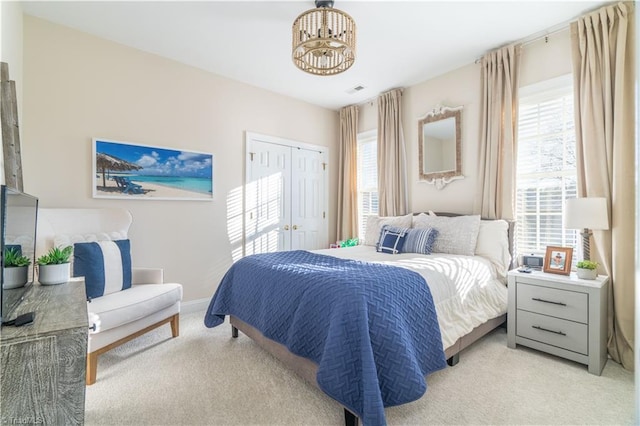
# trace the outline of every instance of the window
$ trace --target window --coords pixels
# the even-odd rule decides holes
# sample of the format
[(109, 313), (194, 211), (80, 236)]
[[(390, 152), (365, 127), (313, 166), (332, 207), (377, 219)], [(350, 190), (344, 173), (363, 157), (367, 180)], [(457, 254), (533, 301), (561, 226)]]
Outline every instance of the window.
[(377, 131), (370, 131), (358, 135), (357, 164), (358, 215), (359, 233), (360, 240), (364, 239), (367, 217), (371, 215), (378, 216), (378, 187), (377, 164)]
[[(580, 247), (577, 243), (578, 231), (564, 228), (563, 223), (564, 201), (568, 198), (575, 198), (577, 190), (576, 153), (572, 82), (570, 78), (565, 77), (545, 82), (543, 86), (537, 85), (522, 89), (519, 112), (516, 194), (517, 248), (518, 254), (544, 254), (547, 246)], [(574, 259), (579, 256), (576, 252)]]

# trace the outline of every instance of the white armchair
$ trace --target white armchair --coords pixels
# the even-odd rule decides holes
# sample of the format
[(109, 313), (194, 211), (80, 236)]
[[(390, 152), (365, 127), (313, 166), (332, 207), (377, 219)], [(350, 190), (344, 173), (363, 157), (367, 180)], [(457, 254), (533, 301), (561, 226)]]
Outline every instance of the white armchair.
[[(175, 283), (163, 283), (163, 269), (158, 269), (133, 267), (132, 272), (132, 284), (131, 288), (88, 300), (89, 329), (87, 351), (86, 385), (95, 384), (97, 373), (97, 357), (101, 354), (164, 324), (170, 323), (173, 338), (179, 336), (179, 315), (182, 296), (182, 285)], [(36, 249), (37, 258), (54, 246), (65, 246), (80, 242), (126, 239), (132, 220), (131, 214), (123, 209), (52, 209), (40, 208), (38, 214), (38, 223)]]

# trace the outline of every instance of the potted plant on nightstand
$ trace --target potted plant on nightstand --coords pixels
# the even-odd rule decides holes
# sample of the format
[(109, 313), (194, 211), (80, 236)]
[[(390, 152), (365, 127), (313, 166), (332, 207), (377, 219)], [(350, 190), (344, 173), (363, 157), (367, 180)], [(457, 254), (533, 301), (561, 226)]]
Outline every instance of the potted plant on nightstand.
[(588, 260), (578, 261), (577, 265), (577, 274), (578, 278), (584, 279), (588, 279), (592, 280), (597, 278), (597, 269), (598, 263)]
[(24, 286), (28, 280), (28, 267), (32, 261), (29, 258), (21, 254), (20, 250), (13, 248), (6, 248), (4, 256), (4, 268), (3, 275), (4, 279), (2, 285), (3, 289), (12, 289)]
[(70, 275), (70, 262), (69, 260), (73, 250), (72, 246), (68, 246), (62, 249), (55, 247), (49, 250), (50, 251), (37, 259), (38, 269), (38, 281), (44, 285), (52, 285), (65, 283), (69, 281)]

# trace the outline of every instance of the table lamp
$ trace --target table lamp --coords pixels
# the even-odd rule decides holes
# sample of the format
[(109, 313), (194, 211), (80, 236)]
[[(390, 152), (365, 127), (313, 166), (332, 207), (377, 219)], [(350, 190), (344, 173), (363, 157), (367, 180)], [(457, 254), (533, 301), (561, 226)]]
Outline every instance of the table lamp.
[(564, 222), (564, 227), (570, 229), (582, 229), (581, 234), (583, 238), (583, 254), (584, 260), (590, 260), (590, 238), (592, 234), (591, 230), (605, 230), (609, 229), (608, 209), (607, 208), (606, 198), (593, 197), (581, 198), (567, 199), (565, 203)]

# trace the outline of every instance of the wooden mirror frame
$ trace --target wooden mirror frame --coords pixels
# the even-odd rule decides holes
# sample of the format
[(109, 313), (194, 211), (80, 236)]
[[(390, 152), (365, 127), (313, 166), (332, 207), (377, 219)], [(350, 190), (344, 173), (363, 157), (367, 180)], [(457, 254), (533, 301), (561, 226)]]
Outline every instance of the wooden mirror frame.
[[(440, 190), (447, 184), (454, 180), (464, 178), (461, 169), (461, 118), (462, 106), (452, 108), (442, 106), (438, 106), (429, 112), (418, 121), (418, 139), (419, 147), (418, 151), (419, 163), (419, 180), (433, 184)], [(455, 123), (456, 151), (455, 166), (455, 170), (445, 170), (437, 172), (425, 173), (424, 168), (424, 125), (446, 119), (454, 117)]]

